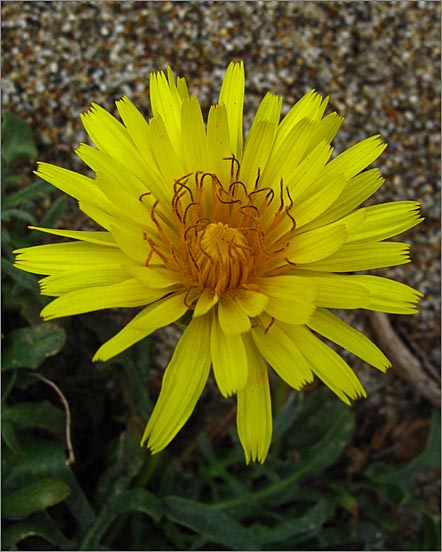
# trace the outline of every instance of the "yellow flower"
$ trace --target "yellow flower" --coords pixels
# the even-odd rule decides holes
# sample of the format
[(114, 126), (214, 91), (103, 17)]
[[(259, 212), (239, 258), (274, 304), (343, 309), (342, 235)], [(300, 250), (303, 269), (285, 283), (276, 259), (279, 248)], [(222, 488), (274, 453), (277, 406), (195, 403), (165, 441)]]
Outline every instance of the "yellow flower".
[(164, 374), (160, 395), (142, 439), (154, 454), (166, 447), (189, 418), (212, 370), (220, 392), (227, 397), (236, 393), (238, 434), (248, 461), (264, 462), (271, 442), (272, 418), (267, 364), (293, 388), (299, 390), (318, 376), (344, 403), (366, 395), (361, 383), (345, 361), (316, 335), (320, 334), (384, 372), (389, 366), (388, 359), (369, 339), (337, 317), (328, 309), (365, 309), (402, 314), (414, 314), (421, 294), (402, 283), (372, 275), (341, 274), (409, 263), (409, 245), (386, 240), (420, 223), (418, 202), (402, 201), (359, 208), (384, 182), (377, 169), (365, 170), (386, 148), (378, 136), (367, 138), (332, 159), (331, 143), (343, 120), (335, 112), (324, 117), (327, 101), (313, 90), (300, 99), (280, 122), (282, 99), (268, 92), (260, 104), (245, 142), (243, 138), (244, 67), (242, 62), (229, 64), (217, 104), (210, 108), (206, 125), (197, 99), (189, 95), (185, 79), (174, 79), (171, 69), (150, 75), (150, 94), (153, 117), (147, 122), (127, 97), (116, 103), (122, 123), (96, 104), (81, 119), (96, 148), (81, 143), (76, 153), (96, 174), (94, 179), (41, 162), (36, 174), (78, 200), (80, 209), (105, 230), (95, 232), (34, 228), (76, 241), (17, 250), (17, 268), (46, 276), (40, 282), (42, 294), (57, 297), (41, 311), (44, 320), (114, 307), (144, 307), (123, 329), (98, 349), (93, 360), (106, 361), (160, 328), (179, 320), (188, 310), (192, 316)]

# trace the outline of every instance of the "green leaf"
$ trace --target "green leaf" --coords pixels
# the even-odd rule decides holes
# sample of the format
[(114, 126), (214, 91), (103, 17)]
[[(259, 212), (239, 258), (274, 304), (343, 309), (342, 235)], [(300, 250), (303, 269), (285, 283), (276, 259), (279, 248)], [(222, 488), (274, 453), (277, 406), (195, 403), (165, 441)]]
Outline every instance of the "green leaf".
[[(132, 350), (127, 352), (132, 354), (126, 356), (125, 367), (128, 382), (130, 386), (131, 396), (133, 403), (133, 407), (136, 413), (139, 413), (143, 419), (148, 419), (153, 410), (151, 399), (147, 391), (147, 384), (143, 380), (139, 364), (133, 360), (134, 354)], [(146, 347), (145, 342), (143, 347)]]
[(14, 280), (14, 282), (22, 288), (31, 291), (37, 295), (39, 292), (39, 287), (35, 276), (26, 272), (22, 271), (15, 267), (12, 262), (2, 257), (1, 262), (2, 273), (7, 276)]
[(37, 151), (33, 141), (30, 125), (12, 112), (4, 112), (1, 128), (2, 144), (2, 155), (5, 161), (8, 165), (12, 165), (23, 159), (36, 159)]
[(162, 515), (162, 505), (159, 499), (147, 490), (138, 488), (136, 489), (128, 490), (116, 495), (106, 503), (95, 522), (86, 535), (80, 547), (80, 550), (94, 550), (98, 549), (101, 539), (116, 518), (128, 512), (140, 512), (146, 514), (158, 522)]
[(15, 429), (36, 428), (42, 429), (56, 433), (64, 432), (65, 428), (65, 413), (46, 401), (38, 403), (22, 402), (9, 406), (4, 406), (2, 410), (2, 421), (12, 424)]
[(134, 438), (129, 428), (122, 436), (118, 443), (117, 458), (104, 473), (99, 480), (96, 493), (96, 500), (100, 505), (108, 502), (111, 497), (120, 493), (128, 487), (133, 478), (137, 475), (146, 459), (146, 451), (140, 447), (139, 440)]
[(303, 402), (303, 394), (299, 392), (292, 392), (288, 399), (275, 419), (273, 429), (273, 441), (275, 441), (284, 435), (292, 426), (298, 416), (299, 416)]
[(6, 445), (11, 449), (15, 456), (18, 456), (20, 452), (20, 446), (18, 441), (16, 435), (14, 428), (12, 424), (6, 420), (2, 419), (1, 433)]
[(15, 330), (7, 334), (2, 345), (3, 351), (2, 371), (18, 368), (27, 368), (34, 369), (38, 368), (45, 358), (52, 356), (58, 353), (64, 345), (66, 338), (65, 330), (54, 323), (46, 323), (37, 326)]
[[(350, 409), (343, 404), (342, 408), (337, 402), (334, 414), (327, 429), (327, 433), (313, 446), (301, 451), (301, 458), (300, 463), (296, 465), (284, 476), (252, 493), (255, 499), (268, 507), (286, 504), (300, 497), (299, 482), (311, 478), (321, 473), (328, 467), (334, 464), (339, 458), (351, 439), (354, 427), (354, 420)], [(253, 512), (250, 508), (247, 500), (240, 497), (213, 503), (210, 507), (215, 511), (225, 510), (239, 519)]]
[[(38, 479), (48, 477), (56, 477), (62, 479), (71, 488), (71, 493), (66, 500), (66, 505), (77, 520), (81, 530), (85, 531), (91, 526), (95, 519), (95, 515), (88, 501), (71, 470), (66, 464), (66, 455), (63, 444), (35, 438), (24, 434), (20, 440), (20, 461), (12, 464), (12, 468), (3, 476), (3, 492), (14, 492)], [(7, 449), (3, 451), (5, 465), (11, 465), (10, 453)]]
[(39, 180), (27, 186), (23, 187), (11, 195), (7, 196), (7, 195), (3, 198), (2, 209), (5, 210), (15, 207), (24, 206), (30, 201), (40, 196), (47, 196), (54, 188), (48, 183), (42, 180)]
[(254, 536), (260, 544), (281, 543), (286, 540), (290, 539), (303, 533), (318, 533), (323, 524), (327, 521), (334, 512), (335, 506), (328, 500), (324, 499), (319, 502), (309, 509), (305, 514), (298, 518), (288, 520), (270, 527), (264, 527), (261, 525), (253, 524), (250, 528)]
[(164, 499), (165, 509), (165, 516), (171, 520), (179, 524), (189, 528), (213, 542), (225, 545), (234, 550), (259, 550), (258, 543), (255, 539), (254, 533), (242, 526), (234, 519), (223, 513), (215, 511), (207, 505), (179, 497), (169, 497)]
[(433, 516), (426, 512), (423, 515), (422, 524), (422, 528), (419, 537), (419, 541), (416, 546), (415, 550), (425, 551), (440, 550), (441, 548), (441, 544), (440, 525), (438, 524)]
[(17, 219), (22, 220), (34, 226), (37, 222), (34, 216), (26, 211), (19, 209), (12, 208), (7, 210), (2, 210), (1, 215), (1, 220), (5, 222), (9, 222), (13, 218)]
[(2, 550), (13, 550), (18, 543), (30, 537), (39, 537), (51, 543), (52, 545), (59, 544), (62, 550), (74, 550), (75, 546), (61, 533), (56, 524), (46, 513), (39, 513), (31, 517), (23, 522), (17, 523), (3, 529), (2, 534)]
[(56, 478), (43, 478), (11, 494), (5, 494), (2, 500), (2, 515), (8, 519), (21, 520), (36, 512), (41, 511), (66, 499), (69, 495), (71, 491), (69, 486), (63, 480)]

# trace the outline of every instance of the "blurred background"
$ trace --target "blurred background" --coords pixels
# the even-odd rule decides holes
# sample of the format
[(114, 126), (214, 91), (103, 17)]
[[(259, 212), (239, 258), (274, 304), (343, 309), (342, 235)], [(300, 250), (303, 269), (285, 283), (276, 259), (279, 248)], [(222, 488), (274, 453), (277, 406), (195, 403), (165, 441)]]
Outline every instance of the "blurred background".
[[(192, 550), (225, 549), (280, 550), (430, 550), (439, 548), (440, 488), (440, 2), (318, 2), (308, 1), (204, 2), (37, 2), (3, 1), (2, 6), (2, 112), (3, 456), (3, 549)], [(104, 312), (43, 324), (37, 315), (47, 300), (39, 296), (35, 277), (12, 269), (13, 248), (57, 241), (27, 230), (27, 224), (78, 229), (91, 227), (74, 202), (32, 175), (37, 159), (89, 174), (72, 150), (87, 139), (79, 117), (94, 101), (116, 115), (115, 101), (125, 95), (149, 118), (149, 72), (173, 67), (175, 74), (186, 77), (190, 92), (198, 97), (205, 113), (216, 100), (227, 64), (241, 58), (246, 67), (245, 131), (266, 91), (283, 96), (283, 114), (310, 88), (330, 98), (327, 114), (335, 110), (346, 119), (334, 143), (337, 154), (365, 137), (380, 133), (389, 146), (377, 164), (386, 180), (373, 201), (414, 200), (421, 202), (424, 222), (398, 239), (411, 243), (413, 263), (377, 272), (415, 287), (424, 294), (417, 316), (370, 317), (363, 311), (343, 314), (347, 320), (373, 338), (390, 356), (394, 366), (386, 376), (343, 354), (365, 384), (369, 397), (348, 409), (318, 383), (298, 394), (280, 386), (274, 388), (275, 436), (267, 464), (245, 468), (235, 429), (235, 402), (222, 399), (213, 384), (208, 387), (183, 432), (166, 451), (152, 458), (137, 442), (159, 391), (162, 373), (182, 330), (168, 327), (110, 362), (94, 366), (90, 359), (100, 343), (132, 317), (133, 312)], [(385, 343), (387, 329), (395, 339)]]

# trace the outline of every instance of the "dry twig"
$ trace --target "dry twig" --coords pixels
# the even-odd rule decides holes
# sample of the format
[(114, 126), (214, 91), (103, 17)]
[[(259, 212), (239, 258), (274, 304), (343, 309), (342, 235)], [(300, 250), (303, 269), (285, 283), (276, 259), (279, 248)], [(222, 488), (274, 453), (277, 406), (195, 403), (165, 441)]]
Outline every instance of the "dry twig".
[(392, 364), (392, 370), (405, 380), (423, 396), (429, 400), (433, 405), (440, 408), (441, 402), (441, 392), (436, 380), (426, 373), (423, 367), (399, 337), (391, 324), (387, 315), (383, 313), (373, 312), (369, 312), (369, 318), (376, 335), (381, 348), (390, 360)]
[(58, 386), (53, 382), (40, 374), (36, 373), (31, 373), (32, 376), (44, 382), (55, 390), (62, 402), (65, 410), (66, 416), (66, 443), (68, 451), (68, 458), (66, 461), (66, 465), (71, 465), (75, 463), (75, 457), (72, 445), (71, 436), (71, 417), (69, 405), (64, 395)]

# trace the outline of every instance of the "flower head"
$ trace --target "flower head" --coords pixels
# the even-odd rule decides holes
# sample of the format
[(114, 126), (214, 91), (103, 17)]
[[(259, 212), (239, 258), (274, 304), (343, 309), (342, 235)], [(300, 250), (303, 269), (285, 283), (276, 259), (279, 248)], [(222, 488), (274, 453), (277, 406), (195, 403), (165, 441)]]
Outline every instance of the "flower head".
[(40, 281), (42, 294), (57, 297), (41, 311), (44, 320), (114, 307), (144, 307), (123, 329), (98, 349), (93, 360), (108, 360), (156, 330), (178, 320), (189, 311), (192, 316), (164, 374), (160, 396), (141, 440), (155, 453), (166, 447), (190, 416), (205, 385), (211, 368), (222, 396), (237, 395), (237, 427), (247, 461), (264, 461), (271, 441), (272, 417), (267, 364), (294, 389), (300, 389), (317, 376), (346, 403), (366, 395), (363, 386), (346, 362), (317, 336), (324, 336), (383, 372), (390, 366), (386, 357), (368, 338), (333, 314), (330, 309), (365, 309), (412, 315), (421, 294), (404, 284), (378, 276), (343, 274), (409, 263), (409, 245), (388, 239), (420, 223), (418, 202), (405, 201), (360, 207), (384, 182), (377, 169), (364, 170), (386, 149), (378, 135), (365, 139), (332, 159), (331, 143), (343, 120), (335, 112), (324, 117), (327, 101), (313, 90), (300, 99), (280, 122), (282, 99), (268, 92), (260, 104), (244, 144), (243, 135), (244, 68), (241, 61), (228, 66), (217, 104), (210, 108), (206, 125), (197, 99), (189, 95), (185, 79), (175, 79), (171, 70), (151, 74), (150, 94), (153, 116), (148, 122), (126, 97), (116, 103), (122, 123), (96, 104), (81, 119), (96, 148), (81, 143), (76, 153), (95, 173), (94, 179), (41, 162), (36, 174), (77, 199), (81, 210), (104, 229), (96, 232), (36, 228), (76, 241), (17, 250), (17, 268), (47, 276)]

